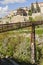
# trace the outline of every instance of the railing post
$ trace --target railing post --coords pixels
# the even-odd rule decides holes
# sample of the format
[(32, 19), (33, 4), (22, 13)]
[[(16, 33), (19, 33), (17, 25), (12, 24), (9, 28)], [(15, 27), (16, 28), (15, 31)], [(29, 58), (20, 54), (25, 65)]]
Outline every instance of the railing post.
[(31, 61), (33, 65), (36, 61), (36, 50), (35, 39), (35, 27), (36, 26), (32, 25), (31, 37), (31, 45), (30, 43), (31, 49)]

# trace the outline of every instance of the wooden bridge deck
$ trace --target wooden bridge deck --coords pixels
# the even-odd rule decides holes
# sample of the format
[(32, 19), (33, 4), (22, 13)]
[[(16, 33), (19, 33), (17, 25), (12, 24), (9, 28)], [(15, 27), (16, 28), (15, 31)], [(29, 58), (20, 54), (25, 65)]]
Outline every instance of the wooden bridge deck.
[(14, 23), (4, 24), (0, 24), (0, 33), (8, 31), (14, 30), (22, 28), (29, 27), (33, 25), (33, 26), (42, 25), (43, 23), (43, 21), (38, 21), (36, 22), (22, 22)]

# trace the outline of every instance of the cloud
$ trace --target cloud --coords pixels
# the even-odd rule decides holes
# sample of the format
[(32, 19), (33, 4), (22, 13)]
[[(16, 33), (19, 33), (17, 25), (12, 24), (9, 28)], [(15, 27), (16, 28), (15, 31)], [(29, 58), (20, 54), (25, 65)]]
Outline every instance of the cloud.
[(2, 17), (8, 14), (8, 6), (4, 6), (6, 7), (0, 7), (0, 17)]
[(14, 3), (22, 3), (28, 0), (3, 0), (1, 1), (0, 2), (1, 4), (5, 4)]

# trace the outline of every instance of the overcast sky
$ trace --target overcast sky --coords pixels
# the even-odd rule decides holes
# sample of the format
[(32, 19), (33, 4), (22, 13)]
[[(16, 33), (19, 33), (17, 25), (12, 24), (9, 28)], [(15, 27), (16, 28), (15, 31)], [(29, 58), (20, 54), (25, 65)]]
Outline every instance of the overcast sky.
[(43, 0), (0, 0), (0, 17), (7, 15), (9, 12), (10, 11), (16, 9), (20, 7), (28, 7), (32, 4), (31, 3), (38, 1), (39, 2), (43, 2)]

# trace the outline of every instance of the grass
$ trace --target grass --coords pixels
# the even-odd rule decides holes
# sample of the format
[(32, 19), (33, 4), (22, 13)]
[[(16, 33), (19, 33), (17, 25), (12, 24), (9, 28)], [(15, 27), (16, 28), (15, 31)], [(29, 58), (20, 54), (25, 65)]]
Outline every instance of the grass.
[(39, 65), (43, 65), (43, 59), (40, 59), (40, 61)]
[(39, 29), (38, 31), (36, 28), (36, 34), (39, 34), (37, 35), (42, 34), (43, 34), (43, 29)]
[[(26, 33), (26, 34), (29, 34), (30, 33), (31, 34), (31, 30), (30, 29), (19, 29), (19, 30), (9, 31), (10, 32), (0, 33), (0, 43), (2, 43), (4, 38), (8, 37), (8, 36), (16, 35), (17, 36), (18, 34)], [(36, 28), (35, 32), (36, 34), (41, 35), (43, 34), (43, 29), (40, 28), (40, 29), (39, 28)], [(39, 65), (43, 65), (43, 59), (40, 59)], [(29, 38), (28, 39), (26, 39), (27, 42), (26, 43), (29, 43), (30, 40)], [(15, 42), (14, 40), (12, 41), (11, 39), (10, 43), (11, 43), (11, 40), (13, 44), (13, 41)], [(27, 46), (30, 44), (27, 44)], [(18, 38), (17, 38), (18, 39)], [(38, 43), (38, 42), (37, 42)], [(1, 45), (1, 44), (0, 44)]]

